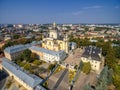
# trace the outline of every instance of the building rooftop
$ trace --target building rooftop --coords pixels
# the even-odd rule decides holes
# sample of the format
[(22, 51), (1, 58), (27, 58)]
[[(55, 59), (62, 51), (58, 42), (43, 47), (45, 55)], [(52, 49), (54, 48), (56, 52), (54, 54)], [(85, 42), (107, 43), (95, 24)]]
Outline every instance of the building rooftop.
[(55, 56), (60, 56), (61, 53), (65, 51), (59, 50), (61, 51), (56, 51), (50, 50), (36, 46), (33, 46), (28, 49), (33, 50), (45, 53)]
[(30, 47), (41, 43), (41, 41), (38, 42), (34, 41), (33, 42), (28, 44), (22, 45), (23, 44), (11, 46), (4, 49), (4, 52), (11, 53), (9, 54), (15, 53), (21, 51), (22, 51), (29, 48)]
[(3, 68), (4, 68), (11, 72), (20, 79), (28, 85), (33, 88), (39, 84), (40, 82), (41, 84), (42, 79), (35, 75), (31, 74), (30, 74), (14, 63), (9, 61), (7, 58), (1, 58), (2, 62), (2, 64)]
[(69, 42), (70, 46), (75, 46), (78, 45), (74, 42)]
[(4, 52), (11, 53), (9, 54), (15, 53), (26, 49), (28, 48), (24, 46), (26, 45), (16, 45), (14, 46), (13, 46), (5, 48)]
[(82, 57), (84, 57), (89, 58), (89, 57), (93, 60), (95, 60), (100, 61), (100, 57), (99, 54), (101, 53), (101, 49), (95, 46), (87, 46), (85, 49), (84, 54), (83, 52)]

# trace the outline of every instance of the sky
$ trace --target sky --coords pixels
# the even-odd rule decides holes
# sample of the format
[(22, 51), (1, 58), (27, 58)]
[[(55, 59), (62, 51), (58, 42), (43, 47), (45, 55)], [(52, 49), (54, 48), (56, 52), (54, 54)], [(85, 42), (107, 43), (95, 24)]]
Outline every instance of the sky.
[(120, 23), (120, 0), (0, 0), (0, 24), (30, 24), (35, 23), (33, 24), (50, 23), (54, 22), (61, 23)]

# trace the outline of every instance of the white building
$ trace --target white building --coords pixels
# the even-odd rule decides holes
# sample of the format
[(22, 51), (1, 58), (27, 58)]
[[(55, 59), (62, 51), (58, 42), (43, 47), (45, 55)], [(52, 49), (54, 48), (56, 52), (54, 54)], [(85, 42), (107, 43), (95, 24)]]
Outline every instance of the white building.
[(65, 59), (66, 55), (66, 54), (63, 50), (57, 51), (50, 50), (36, 46), (33, 46), (29, 48), (32, 52), (37, 54), (39, 57), (39, 59), (43, 60), (47, 62), (60, 61)]
[(15, 60), (17, 56), (18, 57), (21, 53), (22, 52), (26, 49), (27, 49), (32, 46), (37, 45), (41, 43), (39, 40), (39, 42), (33, 41), (32, 43), (23, 45), (19, 44), (21, 45), (16, 45), (9, 47), (5, 48), (4, 51), (5, 57), (9, 59), (10, 60)]
[(70, 42), (69, 44), (70, 50), (73, 50), (77, 48), (77, 44), (74, 42)]
[(13, 46), (5, 48), (4, 53), (6, 58), (8, 58), (10, 60), (15, 60), (18, 55), (20, 55), (20, 53), (24, 50), (28, 48), (24, 46), (26, 45), (16, 45), (14, 46)]
[[(31, 74), (24, 70), (20, 67), (14, 63), (10, 61), (8, 60), (10, 59), (5, 58), (1, 58), (0, 60), (2, 63), (1, 62), (0, 66), (2, 66), (2, 69), (8, 72), (10, 76), (11, 76), (22, 85), (28, 90), (36, 90), (34, 89), (39, 90), (46, 90), (46, 89), (39, 85), (42, 81), (44, 79), (42, 79), (35, 75)], [(39, 86), (41, 89), (35, 89)]]
[(102, 53), (101, 49), (95, 46), (87, 46), (85, 49), (84, 53), (82, 54), (81, 59), (83, 62), (90, 62), (92, 70), (94, 70), (98, 72), (100, 71), (102, 63), (102, 60), (101, 51)]

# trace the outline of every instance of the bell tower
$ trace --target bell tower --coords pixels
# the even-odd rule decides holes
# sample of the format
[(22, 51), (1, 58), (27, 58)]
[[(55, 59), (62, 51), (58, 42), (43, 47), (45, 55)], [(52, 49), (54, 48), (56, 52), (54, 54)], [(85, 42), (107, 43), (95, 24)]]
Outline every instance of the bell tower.
[(69, 46), (68, 39), (68, 35), (66, 33), (64, 38), (65, 46), (65, 52), (68, 53), (69, 51)]
[(53, 23), (53, 29), (57, 28), (56, 27), (56, 23), (54, 21)]
[(58, 32), (56, 27), (56, 23), (54, 21), (52, 27), (52, 28), (49, 33), (49, 37), (55, 39), (59, 38), (58, 37)]

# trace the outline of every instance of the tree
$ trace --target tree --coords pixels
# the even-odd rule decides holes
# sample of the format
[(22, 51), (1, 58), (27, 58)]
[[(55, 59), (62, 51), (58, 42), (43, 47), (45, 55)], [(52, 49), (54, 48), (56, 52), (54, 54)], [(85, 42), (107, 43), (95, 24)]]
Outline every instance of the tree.
[(114, 68), (116, 61), (114, 50), (112, 48), (110, 49), (109, 49), (105, 58), (105, 64), (109, 66), (110, 68)]
[(46, 88), (48, 88), (48, 81), (47, 81), (42, 85)]
[(89, 83), (87, 84), (83, 87), (83, 90), (91, 90), (91, 87)]
[(55, 64), (50, 64), (48, 67), (49, 72), (50, 71), (54, 69), (53, 68), (55, 67)]
[(118, 47), (113, 47), (115, 52), (115, 56), (116, 58), (120, 59), (120, 46), (116, 46)]
[(33, 60), (37, 59), (37, 54), (35, 53), (31, 53), (30, 58)]
[(105, 84), (103, 83), (105, 82), (101, 82), (96, 86), (95, 90), (107, 90), (107, 85)]
[(120, 90), (120, 76), (117, 74), (115, 74), (113, 78), (113, 82), (116, 87), (116, 90)]
[(10, 41), (6, 42), (6, 43), (2, 48), (2, 49), (6, 49), (5, 48), (13, 45), (14, 44)]
[(42, 40), (42, 35), (41, 35), (37, 38), (35, 39), (38, 41)]
[(13, 39), (18, 39), (20, 36), (18, 34), (14, 34), (13, 37)]
[(113, 84), (116, 86), (116, 90), (120, 90), (120, 66), (117, 64), (116, 63), (114, 70), (113, 80)]
[(37, 65), (41, 65), (43, 63), (39, 60), (35, 60), (34, 59), (33, 64)]
[(91, 68), (90, 62), (86, 62), (84, 63), (83, 64), (82, 71), (87, 74), (90, 72)]
[(111, 43), (109, 42), (105, 42), (104, 44), (103, 42), (102, 49), (102, 55), (105, 56), (108, 54), (112, 47), (111, 48)]
[(75, 65), (74, 68), (75, 69), (77, 70), (78, 69), (78, 65)]
[[(100, 80), (97, 82), (104, 82), (105, 78), (106, 80), (108, 76), (108, 66), (105, 66), (102, 71), (101, 70), (100, 76), (98, 80)], [(107, 80), (106, 81), (107, 83)]]
[(29, 70), (31, 70), (31, 65), (28, 63), (24, 65), (24, 69)]
[(34, 61), (30, 58), (32, 52), (28, 49), (27, 49), (23, 51), (22, 55), (23, 59), (29, 62), (30, 62)]
[(101, 72), (99, 78), (98, 77), (98, 82), (96, 86), (96, 89), (94, 90), (107, 90), (109, 85), (111, 85), (113, 82), (113, 70), (112, 69), (108, 69), (110, 68), (106, 65)]

